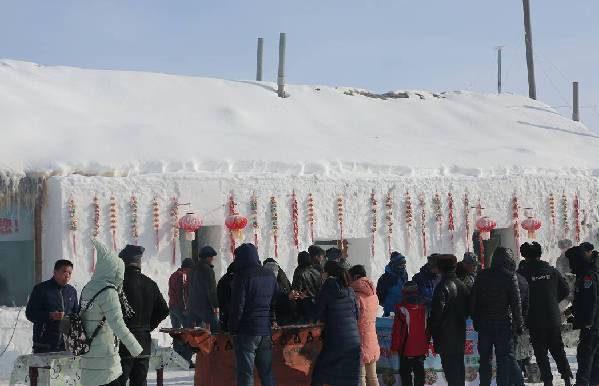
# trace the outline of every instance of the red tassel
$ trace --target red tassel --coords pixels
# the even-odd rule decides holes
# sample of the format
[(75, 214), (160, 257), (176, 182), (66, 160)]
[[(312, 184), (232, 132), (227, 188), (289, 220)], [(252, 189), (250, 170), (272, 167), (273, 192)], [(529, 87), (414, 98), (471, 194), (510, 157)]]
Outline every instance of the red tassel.
[(277, 259), (279, 255), (278, 252), (278, 237), (276, 233), (274, 235), (274, 254)]
[(72, 237), (73, 251), (75, 258), (77, 255), (76, 240), (76, 236), (74, 232), (73, 232)]
[(92, 247), (92, 259), (91, 272), (93, 273), (95, 271), (96, 261), (96, 252), (95, 247)]
[(172, 265), (175, 265), (176, 263), (176, 241), (173, 237), (172, 244), (172, 262), (171, 260)]
[(112, 233), (113, 249), (115, 251), (117, 250), (116, 239), (116, 230), (113, 230)]

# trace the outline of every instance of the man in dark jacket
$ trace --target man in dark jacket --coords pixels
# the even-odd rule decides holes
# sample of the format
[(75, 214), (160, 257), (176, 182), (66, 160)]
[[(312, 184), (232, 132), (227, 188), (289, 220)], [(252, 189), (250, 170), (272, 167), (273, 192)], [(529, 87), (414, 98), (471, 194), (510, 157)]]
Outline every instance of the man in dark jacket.
[(69, 283), (73, 269), (73, 264), (68, 260), (59, 260), (55, 262), (53, 276), (51, 279), (35, 285), (30, 296), (26, 309), (26, 316), (29, 321), (33, 323), (33, 353), (39, 353), (64, 351), (65, 347), (63, 338), (60, 332), (60, 324), (62, 319), (68, 314), (78, 312), (79, 309), (77, 297), (77, 291)]
[(205, 246), (199, 252), (199, 258), (190, 275), (189, 296), (188, 308), (192, 324), (197, 327), (209, 327), (212, 332), (218, 331), (218, 315), (219, 313), (215, 274), (213, 262), (218, 253), (210, 246)]
[(151, 333), (169, 314), (169, 308), (157, 285), (153, 280), (141, 273), (141, 264), (144, 248), (140, 246), (128, 245), (118, 254), (125, 264), (125, 275), (123, 283), (123, 290), (126, 300), (121, 305), (126, 326), (136, 338), (144, 350), (140, 357), (133, 357), (122, 343), (120, 347), (121, 365), (123, 372), (119, 379), (120, 385), (125, 386), (129, 380), (130, 386), (140, 386), (145, 385), (149, 366), (149, 356), (151, 352)]
[[(172, 328), (186, 328), (190, 327), (189, 318), (187, 311), (187, 307), (189, 290), (189, 274), (193, 265), (192, 259), (187, 258), (182, 261), (181, 267), (170, 276), (169, 281), (169, 288), (168, 292), (169, 298), (169, 310)], [(173, 339), (173, 349), (191, 364), (192, 351), (188, 345), (179, 339)]]
[(283, 326), (295, 323), (296, 319), (296, 305), (294, 301), (290, 300), (290, 295), (292, 291), (292, 285), (285, 273), (280, 267), (277, 261), (272, 258), (267, 258), (263, 263), (264, 267), (272, 271), (277, 280), (278, 294), (273, 302), (273, 306), (275, 311), (275, 319), (278, 325)]
[(469, 290), (473, 287), (477, 272), (479, 268), (478, 258), (475, 253), (469, 252), (465, 252), (464, 256), (462, 261), (457, 264), (456, 273), (458, 277), (466, 286)]
[(236, 271), (232, 286), (232, 293), (229, 320), (229, 331), (234, 336), (237, 376), (237, 382), (239, 386), (253, 385), (253, 369), (255, 364), (263, 386), (274, 386), (275, 382), (272, 370), (272, 353), (271, 328), (273, 321), (272, 303), (277, 293), (277, 286), (276, 279), (272, 272), (260, 264), (258, 253), (254, 245), (250, 244), (242, 244), (235, 251)]
[(521, 265), (519, 273), (526, 278), (529, 285), (529, 313), (527, 322), (536, 359), (545, 385), (552, 385), (553, 377), (547, 353), (549, 351), (556, 363), (559, 372), (566, 385), (571, 385), (572, 373), (567, 359), (561, 334), (561, 314), (559, 308), (559, 302), (566, 298), (569, 293), (568, 284), (559, 272), (546, 262), (541, 260), (542, 248), (537, 242), (527, 243), (522, 244), (520, 251), (525, 260)]
[(376, 290), (379, 302), (384, 308), (383, 316), (386, 317), (390, 316), (390, 313), (395, 311), (395, 306), (402, 302), (402, 290), (404, 285), (408, 280), (408, 275), (406, 269), (406, 258), (401, 253), (394, 251), (390, 257), (390, 261), (385, 268), (385, 271), (379, 279), (377, 283)]
[(434, 289), (441, 279), (436, 263), (436, 259), (439, 254), (433, 254), (427, 257), (427, 263), (421, 267), (419, 272), (415, 274), (411, 280), (417, 283), (420, 295), (425, 299), (425, 304), (429, 313), (430, 311)]
[(217, 294), (220, 319), (219, 317), (220, 326), (221, 330), (228, 331), (229, 312), (233, 278), (235, 274), (235, 260), (228, 265), (226, 274), (218, 281), (217, 288)]
[(576, 376), (576, 385), (599, 385), (599, 274), (597, 266), (597, 252), (591, 254), (590, 258), (581, 246), (568, 249), (568, 255), (572, 257), (571, 261), (576, 274), (576, 280), (573, 307), (574, 329), (580, 329), (580, 337), (577, 350), (577, 358), (578, 368)]
[(315, 245), (311, 245), (308, 249), (308, 253), (309, 253), (313, 263), (314, 268), (318, 270), (322, 274), (323, 270), (325, 259), (325, 251), (319, 246)]
[(432, 308), (428, 323), (434, 342), (436, 352), (440, 354), (444, 373), (449, 386), (463, 386), (465, 381), (465, 367), (464, 363), (466, 328), (466, 320), (469, 314), (470, 303), (468, 290), (458, 278), (455, 272), (457, 264), (457, 258), (452, 255), (438, 255), (435, 260), (441, 275), (441, 280), (434, 290), (432, 302)]
[[(494, 346), (497, 366), (497, 386), (512, 385), (524, 386), (524, 380), (520, 371), (512, 371), (518, 368), (514, 351), (514, 332), (521, 336), (523, 329), (520, 292), (516, 275), (516, 263), (511, 249), (499, 247), (494, 251), (491, 268), (480, 271), (472, 288), (471, 298), (473, 326), (478, 333), (478, 347), (480, 358), (480, 365), (479, 369), (481, 386), (489, 386), (491, 382), (492, 355)], [(517, 379), (509, 379), (517, 375)]]
[(321, 275), (315, 266), (314, 261), (308, 253), (303, 251), (298, 254), (298, 266), (295, 270), (293, 276), (291, 299), (297, 302), (298, 319), (298, 323), (303, 324), (315, 323), (317, 317), (316, 313), (316, 301), (321, 285)]

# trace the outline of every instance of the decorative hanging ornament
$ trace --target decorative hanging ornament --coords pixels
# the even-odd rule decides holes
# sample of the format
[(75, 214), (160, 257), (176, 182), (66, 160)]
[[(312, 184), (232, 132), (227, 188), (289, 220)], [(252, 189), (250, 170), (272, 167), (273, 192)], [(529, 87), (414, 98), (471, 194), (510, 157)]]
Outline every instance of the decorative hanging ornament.
[(377, 203), (374, 188), (371, 193), (370, 199), (371, 213), (372, 218), (371, 219), (371, 254), (373, 258), (375, 255), (375, 244), (377, 228), (377, 219), (378, 201)]
[(298, 205), (297, 198), (294, 190), (292, 193), (292, 218), (293, 234), (293, 238), (294, 246), (295, 246), (298, 251), (299, 249), (299, 236), (298, 213)]
[(308, 221), (310, 236), (311, 243), (314, 244), (314, 226), (315, 222), (314, 209), (314, 201), (312, 193), (308, 193), (307, 206), (307, 213)]
[(433, 209), (435, 217), (435, 221), (437, 225), (437, 230), (439, 241), (442, 237), (442, 227), (443, 223), (442, 204), (440, 196), (438, 192), (435, 192), (435, 194), (433, 197), (432, 201)]
[(188, 212), (185, 216), (181, 217), (178, 222), (178, 228), (185, 232), (185, 239), (189, 241), (195, 240), (195, 233), (202, 225), (202, 221), (199, 216), (192, 212)]
[(72, 243), (72, 247), (74, 256), (77, 256), (77, 246), (76, 233), (78, 229), (78, 225), (77, 208), (76, 203), (73, 197), (71, 197), (68, 202), (68, 208), (70, 221), (69, 222), (69, 228), (71, 233)]
[(448, 192), (448, 225), (448, 229), (452, 246), (454, 246), (454, 234), (455, 230), (454, 215), (454, 201), (453, 196), (451, 192)]
[(519, 206), (518, 199), (515, 192), (512, 199), (512, 217), (513, 233), (515, 242), (515, 246), (514, 250), (517, 257), (521, 256), (520, 255), (520, 243), (519, 210)]
[(114, 196), (110, 196), (110, 207), (109, 211), (110, 217), (110, 226), (112, 237), (113, 250), (116, 251), (117, 249), (116, 233), (117, 227), (117, 205), (116, 200)]
[(250, 199), (250, 205), (252, 225), (254, 237), (254, 245), (255, 245), (257, 249), (259, 245), (259, 233), (258, 212), (258, 208), (257, 197), (255, 193), (253, 193)]
[(555, 227), (556, 225), (556, 212), (555, 199), (553, 193), (550, 193), (549, 196), (549, 206), (551, 223), (552, 227)]
[(579, 197), (578, 193), (575, 193), (573, 207), (574, 205), (574, 213), (575, 219), (574, 217), (575, 225), (574, 223), (575, 229), (575, 240), (576, 244), (580, 244), (581, 238), (581, 232), (580, 211), (580, 206)]
[[(92, 229), (92, 238), (97, 239), (100, 234), (100, 203), (98, 197), (94, 196), (93, 200), (94, 214), (94, 225)], [(96, 249), (92, 245), (92, 259), (91, 272), (95, 272), (96, 256)]]
[(139, 235), (138, 228), (138, 202), (136, 196), (132, 195), (129, 202), (131, 218), (131, 234), (134, 244), (138, 246), (138, 239)]
[(483, 216), (478, 219), (476, 223), (476, 227), (478, 230), (483, 241), (484, 240), (489, 240), (490, 238), (490, 232), (494, 229), (496, 228), (496, 222), (488, 217), (487, 216)]
[(421, 211), (421, 233), (423, 252), (424, 256), (428, 256), (427, 240), (426, 231), (426, 202), (423, 193), (420, 193), (418, 198), (419, 204)]
[(277, 201), (275, 196), (271, 196), (270, 200), (271, 220), (271, 227), (273, 235), (274, 251), (275, 258), (278, 258), (278, 232), (279, 228), (278, 224), (278, 220)]
[(411, 201), (411, 197), (409, 191), (406, 191), (405, 196), (405, 206), (406, 226), (406, 230), (407, 246), (409, 250), (413, 242), (412, 241), (413, 216), (412, 204)]
[(528, 238), (533, 239), (533, 241), (536, 237), (535, 232), (540, 229), (542, 225), (541, 221), (533, 217), (532, 208), (525, 208), (525, 212), (527, 217), (522, 223), (521, 225), (523, 229), (527, 230), (528, 234)]
[(386, 197), (385, 203), (386, 211), (386, 222), (387, 230), (388, 252), (388, 256), (390, 256), (393, 250), (392, 244), (393, 226), (394, 225), (393, 218), (393, 199), (392, 192), (388, 190)]
[(160, 240), (159, 236), (160, 222), (160, 209), (159, 202), (157, 197), (154, 197), (152, 201), (152, 208), (153, 222), (155, 245), (157, 250), (161, 249), (160, 248)]
[(469, 200), (468, 193), (465, 193), (464, 196), (463, 202), (464, 206), (465, 224), (465, 244), (467, 252), (470, 252), (470, 236), (471, 232), (470, 213), (470, 205)]
[(177, 198), (173, 196), (172, 203), (170, 214), (172, 230), (172, 241), (171, 239), (172, 247), (172, 255), (171, 262), (174, 266), (176, 263), (176, 248), (179, 237), (179, 228), (178, 224), (179, 212), (179, 203)]
[(231, 251), (233, 256), (235, 248), (237, 242), (243, 240), (243, 233), (248, 223), (248, 219), (245, 217), (240, 215), (237, 210), (237, 205), (234, 198), (232, 192), (229, 198), (229, 214), (225, 220), (225, 224), (230, 232), (230, 237)]
[(340, 235), (340, 241), (343, 242), (344, 238), (344, 216), (345, 212), (344, 207), (344, 197), (340, 194), (337, 199), (337, 210), (339, 227)]
[(563, 236), (564, 239), (568, 239), (570, 230), (568, 219), (568, 201), (565, 192), (563, 192), (561, 201), (562, 213)]

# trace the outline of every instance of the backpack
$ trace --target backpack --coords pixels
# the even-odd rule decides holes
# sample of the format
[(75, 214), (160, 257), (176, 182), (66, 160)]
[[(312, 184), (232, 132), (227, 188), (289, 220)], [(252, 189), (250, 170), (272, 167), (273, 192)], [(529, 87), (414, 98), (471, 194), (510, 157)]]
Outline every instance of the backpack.
[(66, 316), (61, 323), (60, 330), (64, 337), (65, 347), (66, 351), (73, 353), (76, 356), (84, 355), (90, 351), (92, 341), (95, 338), (106, 321), (106, 317), (103, 317), (101, 321), (90, 336), (86, 333), (82, 318), (81, 317), (89, 308), (98, 295), (99, 295), (104, 291), (111, 288), (116, 290), (115, 286), (106, 286), (95, 294), (86, 305), (86, 306), (77, 313), (72, 313)]

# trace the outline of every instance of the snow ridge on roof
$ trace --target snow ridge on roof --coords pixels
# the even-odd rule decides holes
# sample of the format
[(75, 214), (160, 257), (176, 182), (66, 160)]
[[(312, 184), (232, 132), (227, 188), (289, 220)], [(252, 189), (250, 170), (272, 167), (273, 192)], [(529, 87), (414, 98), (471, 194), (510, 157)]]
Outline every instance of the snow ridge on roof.
[(2, 153), (0, 169), (7, 173), (42, 175), (47, 174), (131, 175), (172, 172), (319, 175), (384, 174), (405, 176), (416, 175), (485, 175), (535, 173), (599, 175), (598, 137), (582, 124), (571, 121), (544, 104), (525, 97), (507, 94), (497, 95), (457, 91), (438, 93), (400, 90), (383, 94), (352, 88), (292, 85), (286, 87), (290, 97), (283, 99), (276, 96), (274, 84), (266, 82), (236, 81), (139, 72), (91, 70), (68, 67), (46, 67), (26, 62), (3, 59), (0, 63), (0, 115), (2, 119)]

